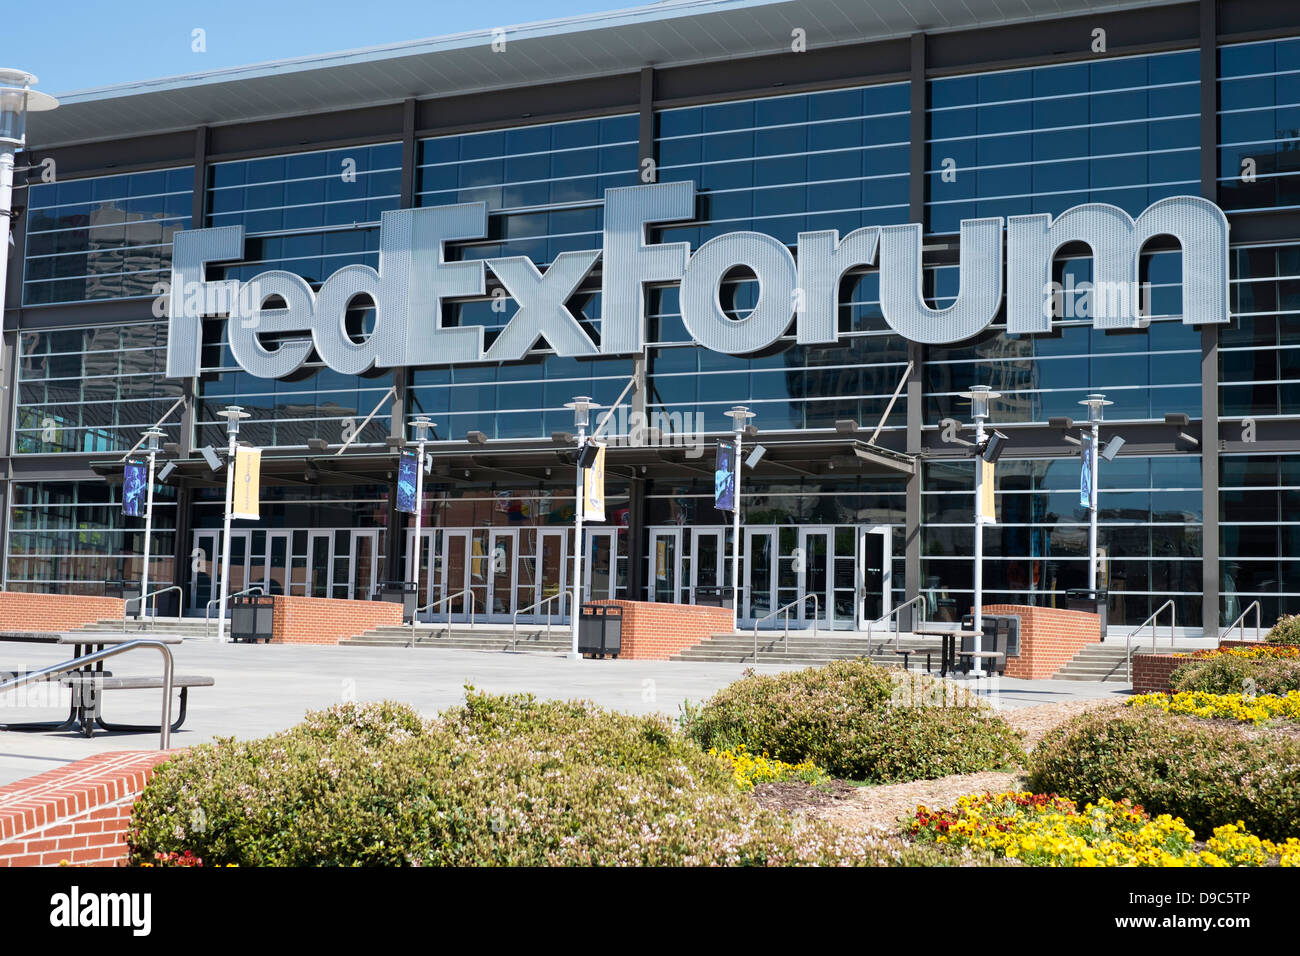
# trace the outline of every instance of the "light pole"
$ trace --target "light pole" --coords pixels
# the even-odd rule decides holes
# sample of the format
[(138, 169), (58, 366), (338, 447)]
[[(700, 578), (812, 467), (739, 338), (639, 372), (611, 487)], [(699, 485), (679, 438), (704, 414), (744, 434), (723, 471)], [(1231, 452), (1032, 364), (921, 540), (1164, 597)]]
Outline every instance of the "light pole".
[(567, 658), (573, 660), (582, 659), (579, 650), (579, 632), (582, 596), (583, 514), (585, 489), (584, 484), (584, 470), (582, 462), (590, 410), (601, 407), (586, 396), (578, 396), (564, 406), (574, 411), (575, 426), (578, 430), (577, 451), (577, 471), (575, 508), (576, 528), (573, 567), (573, 605), (571, 609), (571, 623), (572, 627), (571, 648)]
[(421, 539), (423, 498), (423, 482), (425, 447), (430, 429), (434, 427), (434, 423), (426, 416), (417, 416), (409, 422), (414, 432), (414, 440), (418, 449), (414, 527), (413, 555), (411, 565), (410, 579), (415, 582), (418, 603), (419, 578), (422, 555), (422, 543)]
[[(976, 447), (974, 493), (974, 555), (973, 650), (978, 655), (982, 650), (982, 600), (983, 523), (981, 513), (983, 490), (983, 448), (985, 440), (985, 422), (988, 417), (988, 404), (990, 400), (1000, 398), (1001, 394), (993, 391), (987, 386), (977, 385), (961, 395), (971, 401), (971, 410), (976, 429), (975, 442)], [(973, 660), (972, 676), (983, 677), (982, 658), (975, 656)]]
[(224, 642), (230, 560), (231, 514), (233, 502), (235, 459), (240, 421), (251, 416), (239, 406), (231, 405), (216, 414), (227, 419), (228, 438), (227, 477), (222, 546), (222, 570), (219, 595), (218, 643)]
[(12, 192), (15, 153), (26, 145), (26, 113), (36, 111), (47, 111), (56, 108), (59, 102), (53, 97), (30, 88), (38, 79), (28, 72), (12, 69), (0, 69), (0, 315), (3, 317), (12, 213)]
[(742, 464), (741, 453), (744, 430), (749, 420), (756, 415), (744, 405), (737, 405), (724, 413), (732, 419), (735, 436), (735, 443), (733, 505), (733, 542), (732, 565), (733, 591), (733, 632), (737, 630), (738, 622), (738, 613), (741, 596), (739, 561), (741, 546), (741, 476)]
[(1079, 403), (1087, 406), (1091, 438), (1090, 471), (1089, 532), (1089, 580), (1088, 587), (1091, 592), (1090, 599), (1097, 602), (1097, 535), (1098, 513), (1099, 441), (1099, 428), (1103, 419), (1104, 407), (1113, 403), (1105, 399), (1104, 393), (1092, 393)]
[(157, 453), (161, 450), (160, 441), (166, 434), (156, 426), (143, 433), (146, 439), (149, 459), (148, 470), (148, 482), (146, 496), (146, 521), (143, 554), (143, 565), (139, 616), (143, 618), (146, 614), (146, 607), (149, 595), (149, 575), (152, 511), (154, 487), (155, 464)]

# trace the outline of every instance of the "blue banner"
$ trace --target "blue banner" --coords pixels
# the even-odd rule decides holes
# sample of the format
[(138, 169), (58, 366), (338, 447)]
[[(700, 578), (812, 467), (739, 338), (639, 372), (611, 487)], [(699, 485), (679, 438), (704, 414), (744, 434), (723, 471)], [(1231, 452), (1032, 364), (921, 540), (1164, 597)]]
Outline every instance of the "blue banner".
[(125, 465), (124, 472), (122, 511), (125, 516), (138, 517), (144, 515), (147, 490), (147, 468), (144, 462), (130, 459)]
[(1080, 480), (1080, 504), (1086, 508), (1091, 508), (1092, 500), (1092, 459), (1094, 452), (1091, 435), (1085, 433), (1082, 437), (1081, 456), (1082, 462)]
[(417, 489), (419, 462), (417, 453), (412, 450), (404, 450), (400, 453), (397, 486), (397, 511), (409, 514), (415, 514), (417, 509)]
[(735, 510), (736, 472), (736, 459), (734, 443), (720, 440), (717, 444), (717, 453), (715, 473), (715, 508), (721, 511), (731, 511)]

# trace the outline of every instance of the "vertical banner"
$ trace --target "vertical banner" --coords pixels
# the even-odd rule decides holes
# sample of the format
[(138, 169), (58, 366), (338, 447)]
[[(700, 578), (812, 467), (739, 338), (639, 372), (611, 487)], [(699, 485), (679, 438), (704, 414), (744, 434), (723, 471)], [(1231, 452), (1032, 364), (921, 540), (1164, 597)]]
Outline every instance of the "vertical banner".
[(260, 490), (260, 469), (261, 449), (236, 447), (233, 498), (231, 517), (235, 519), (250, 520), (260, 520), (259, 508)]
[(597, 449), (594, 461), (584, 474), (583, 516), (584, 521), (605, 522), (605, 446), (599, 445)]
[(1090, 509), (1092, 504), (1092, 459), (1094, 452), (1091, 435), (1086, 433), (1082, 436), (1081, 453), (1080, 495), (1080, 504), (1084, 507)]
[(978, 461), (981, 468), (981, 488), (979, 521), (982, 523), (997, 524), (995, 500), (995, 464), (985, 460), (981, 457)]
[(122, 511), (125, 516), (140, 517), (144, 513), (147, 489), (147, 465), (142, 461), (129, 459), (124, 468)]
[(415, 514), (417, 506), (416, 501), (419, 463), (417, 453), (413, 450), (405, 449), (400, 453), (397, 483), (397, 511), (408, 514)]
[(715, 471), (715, 508), (720, 511), (734, 511), (736, 504), (735, 500), (736, 482), (736, 459), (734, 442), (718, 440)]

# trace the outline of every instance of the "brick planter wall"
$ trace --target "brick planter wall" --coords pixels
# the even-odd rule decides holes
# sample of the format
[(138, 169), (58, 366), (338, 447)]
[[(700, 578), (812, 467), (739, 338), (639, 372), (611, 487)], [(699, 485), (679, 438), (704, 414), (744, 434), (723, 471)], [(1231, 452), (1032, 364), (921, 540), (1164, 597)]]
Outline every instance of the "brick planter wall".
[(1133, 686), (1134, 693), (1167, 693), (1171, 691), (1170, 678), (1174, 670), (1189, 661), (1190, 657), (1171, 654), (1135, 653), (1132, 658)]
[(157, 764), (173, 755), (167, 751), (120, 751), (96, 755), (0, 788), (0, 866), (56, 866), (63, 862), (84, 866), (113, 866), (126, 861), (125, 836), (132, 806)]
[(733, 629), (732, 611), (728, 608), (619, 600), (599, 600), (586, 603), (619, 606), (623, 609), (622, 640), (620, 658), (635, 659), (668, 660), (674, 654), (719, 633), (731, 633)]
[(340, 640), (357, 636), (373, 628), (402, 624), (403, 608), (401, 604), (384, 601), (366, 601), (277, 595), (273, 597), (274, 605), (271, 643), (323, 644), (336, 646)]
[(1016, 615), (1020, 617), (1020, 656), (1007, 658), (1006, 676), (1027, 679), (1049, 679), (1086, 646), (1101, 641), (1099, 617), (1094, 613), (1045, 607), (997, 604), (983, 606), (983, 615)]
[(102, 619), (123, 617), (124, 599), (111, 597), (76, 595), (66, 595), (1, 591), (0, 596), (0, 629), (32, 631), (66, 631), (75, 629)]

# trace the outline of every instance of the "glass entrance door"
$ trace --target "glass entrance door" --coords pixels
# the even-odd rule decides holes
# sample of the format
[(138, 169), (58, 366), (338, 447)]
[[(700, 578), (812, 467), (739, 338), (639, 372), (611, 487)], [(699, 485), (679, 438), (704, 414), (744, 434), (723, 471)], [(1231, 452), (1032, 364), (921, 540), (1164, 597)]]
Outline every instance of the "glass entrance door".
[[(471, 587), (471, 566), (473, 562), (472, 531), (456, 529), (443, 531), (442, 566), (442, 576), (440, 590), (437, 599), (444, 602), (430, 612), (430, 618), (436, 620), (446, 620), (449, 613), (452, 621), (464, 621), (469, 619), (470, 596), (464, 592)], [(476, 603), (475, 608), (481, 615), (482, 607)]]
[(252, 585), (260, 583), (264, 586), (264, 593), (270, 595), (283, 595), (288, 593), (289, 574), (290, 541), (291, 531), (267, 531), (266, 536), (265, 574), (262, 581), (253, 581)]
[(868, 623), (878, 621), (892, 610), (892, 567), (891, 538), (892, 528), (861, 528), (860, 535), (858, 569), (859, 604), (858, 627), (864, 630)]
[[(404, 581), (416, 581), (417, 607), (424, 607), (437, 600), (438, 572), (441, 552), (438, 546), (437, 529), (429, 528), (421, 528), (421, 545), (417, 552), (414, 543), (414, 528), (409, 528), (406, 533), (405, 564)], [(414, 575), (413, 563), (418, 560), (418, 578)]]
[[(568, 531), (539, 529), (537, 533), (537, 544), (534, 575), (536, 587), (526, 600), (529, 605), (553, 598), (564, 593), (567, 587), (567, 551)], [(533, 621), (545, 620), (549, 612), (552, 619), (557, 619), (565, 616), (570, 599), (563, 596), (535, 609), (530, 614)]]
[(650, 564), (649, 597), (654, 601), (680, 604), (681, 574), (681, 528), (651, 530), (650, 537), (649, 566)]
[(741, 619), (751, 625), (758, 620), (767, 616), (777, 607), (777, 533), (775, 529), (745, 529), (745, 563), (742, 572), (743, 587)]
[(517, 608), (516, 595), (518, 540), (518, 529), (492, 529), (489, 533), (489, 549), (485, 599), (488, 620), (509, 621)]
[(220, 532), (214, 531), (196, 531), (193, 538), (194, 542), (190, 559), (190, 608), (198, 613), (204, 611), (208, 602), (217, 595), (216, 585), (220, 575), (218, 559)]
[[(819, 627), (831, 627), (834, 616), (832, 587), (833, 583), (834, 529), (825, 527), (801, 527), (799, 531), (799, 551), (795, 556), (795, 568), (799, 583), (800, 612), (798, 618), (802, 625), (810, 627), (816, 615)], [(813, 594), (817, 597), (816, 609), (812, 598)]]
[(717, 606), (730, 596), (723, 593), (724, 581), (730, 583), (730, 575), (723, 572), (726, 556), (723, 528), (693, 528), (690, 569), (690, 603)]
[(348, 597), (354, 600), (371, 600), (377, 584), (380, 559), (378, 547), (378, 529), (374, 530), (352, 530), (352, 555)]
[(587, 531), (587, 548), (584, 557), (584, 601), (616, 598), (617, 538), (618, 531), (611, 529), (592, 529)]
[(331, 597), (331, 573), (333, 565), (333, 540), (334, 536), (332, 532), (310, 531), (308, 537), (308, 543), (306, 577), (306, 596), (322, 598)]

